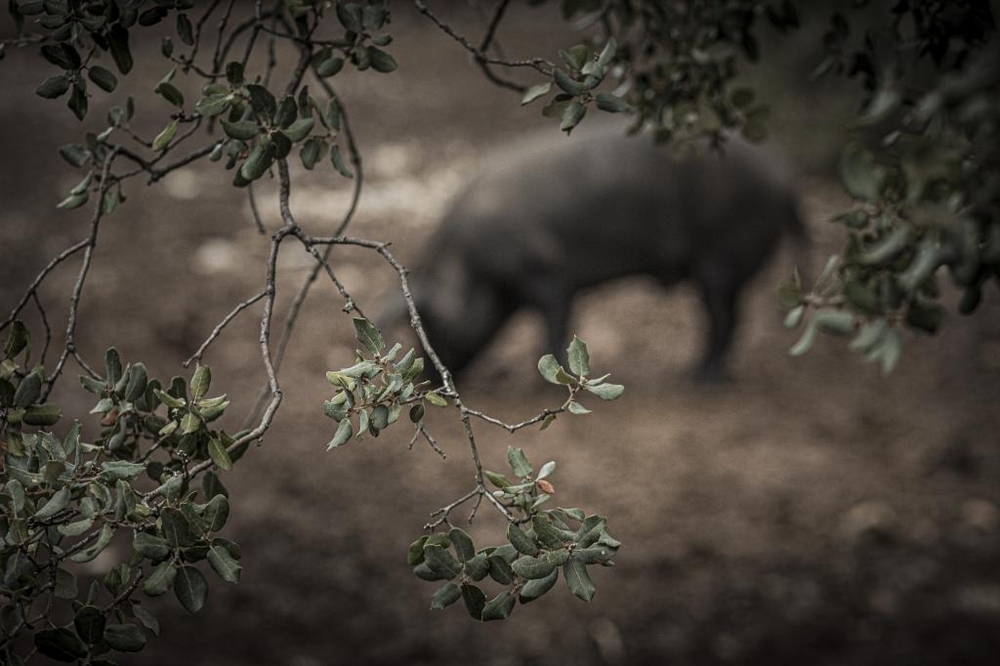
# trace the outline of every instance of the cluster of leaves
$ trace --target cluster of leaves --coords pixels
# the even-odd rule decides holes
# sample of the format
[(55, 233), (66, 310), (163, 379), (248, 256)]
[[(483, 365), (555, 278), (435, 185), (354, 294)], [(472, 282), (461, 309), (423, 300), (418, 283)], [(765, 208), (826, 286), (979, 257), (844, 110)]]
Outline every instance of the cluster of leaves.
[[(589, 351), (584, 341), (574, 336), (567, 350), (568, 371), (561, 365), (554, 355), (548, 354), (541, 357), (537, 365), (540, 375), (550, 383), (566, 387), (569, 396), (561, 408), (573, 414), (586, 414), (592, 412), (577, 401), (576, 397), (582, 390), (607, 401), (615, 400), (623, 394), (624, 386), (607, 382), (608, 374), (592, 379), (587, 379), (591, 371)], [(541, 428), (545, 429), (555, 420), (557, 413), (550, 413), (543, 419)]]
[[(366, 319), (354, 318), (355, 336), (372, 358), (366, 359), (362, 351), (357, 349), (356, 363), (348, 368), (327, 372), (327, 380), (339, 390), (332, 399), (324, 402), (324, 414), (338, 423), (337, 430), (328, 445), (328, 450), (345, 444), (353, 437), (360, 439), (367, 433), (376, 438), (379, 433), (397, 420), (405, 407), (409, 405), (409, 417), (419, 430), (422, 426), (427, 403), (441, 407), (447, 406), (447, 401), (438, 392), (425, 390), (429, 382), (418, 380), (424, 368), (424, 359), (416, 355), (413, 348), (396, 361), (402, 346), (397, 342), (388, 352), (381, 332)], [(357, 428), (353, 426), (352, 418), (357, 418)]]
[[(227, 156), (226, 169), (235, 169), (233, 184), (243, 187), (264, 175), (277, 159), (283, 159), (298, 145), (301, 163), (310, 170), (327, 156), (334, 169), (346, 178), (354, 178), (337, 140), (341, 122), (341, 108), (333, 96), (322, 106), (304, 85), (292, 94), (274, 95), (260, 78), (248, 81), (245, 77), (246, 58), (228, 62), (216, 73), (203, 74), (207, 79), (192, 112), (186, 110), (185, 96), (174, 80), (179, 66), (187, 74), (193, 67), (200, 34), (185, 11), (195, 6), (190, 0), (158, 0), (142, 11), (141, 4), (98, 0), (82, 3), (21, 0), (10, 6), (21, 30), (29, 19), (46, 32), (40, 54), (63, 71), (44, 80), (35, 91), (44, 98), (59, 98), (69, 92), (69, 106), (81, 121), (88, 111), (87, 79), (109, 94), (117, 88), (118, 78), (108, 69), (93, 62), (103, 52), (109, 52), (120, 75), (128, 75), (134, 63), (129, 44), (130, 30), (157, 24), (174, 12), (178, 39), (192, 50), (188, 55), (176, 55), (173, 39), (165, 37), (161, 47), (162, 55), (177, 64), (155, 86), (154, 91), (175, 108), (170, 121), (146, 146), (161, 157), (188, 135), (180, 132), (184, 125), (218, 118), (225, 136), (205, 152), (213, 162)], [(380, 32), (390, 20), (388, 2), (378, 0), (365, 4), (337, 1), (334, 9), (343, 33), (340, 38), (309, 41), (310, 67), (322, 80), (336, 75), (348, 60), (358, 69), (392, 72), (398, 67), (393, 57), (381, 48), (391, 44), (391, 35)], [(108, 127), (100, 133), (88, 132), (84, 145), (70, 144), (61, 149), (62, 156), (75, 167), (91, 164), (91, 170), (59, 206), (70, 210), (86, 204), (97, 185), (94, 173), (100, 166), (111, 145), (109, 138), (116, 129), (131, 132), (128, 124), (135, 112), (135, 101), (130, 97), (125, 108), (116, 107), (108, 114)], [(308, 41), (322, 20), (326, 3), (286, 2), (290, 15), (297, 18), (300, 34), (286, 36)], [(124, 200), (119, 183), (104, 193), (105, 213)], [(309, 28), (305, 16), (315, 16), (315, 23)]]
[[(611, 92), (592, 92), (605, 78), (614, 60), (617, 47), (616, 41), (612, 36), (599, 52), (593, 52), (589, 44), (581, 43), (567, 50), (558, 50), (567, 72), (557, 67), (553, 71), (553, 80), (560, 91), (541, 112), (547, 117), (559, 117), (561, 121), (560, 129), (568, 134), (584, 119), (589, 104), (593, 103), (601, 110), (614, 113), (627, 111), (629, 107), (626, 101)], [(522, 98), (522, 106), (548, 94), (552, 89), (552, 81), (530, 87)]]
[[(891, 371), (902, 350), (901, 326), (924, 333), (936, 333), (945, 317), (938, 274), (943, 271), (962, 293), (957, 306), (962, 315), (976, 311), (988, 280), (1000, 281), (1000, 46), (995, 42), (995, 23), (988, 3), (974, 1), (954, 3), (914, 3), (903, 1), (892, 4), (889, 25), (868, 24), (859, 45), (851, 45), (851, 22), (842, 14), (834, 14), (826, 39), (828, 54), (817, 72), (837, 71), (860, 77), (868, 95), (859, 122), (881, 136), (877, 151), (854, 144), (847, 146), (841, 162), (841, 178), (848, 193), (856, 200), (852, 209), (835, 218), (847, 229), (847, 246), (809, 290), (795, 280), (781, 287), (781, 301), (789, 308), (788, 325), (794, 327), (811, 315), (794, 353), (803, 353), (812, 343), (818, 330), (842, 334), (858, 331), (851, 347)], [(934, 65), (930, 74), (926, 59)]]
[(36, 88), (36, 93), (43, 97), (54, 99), (69, 93), (67, 105), (80, 121), (86, 117), (89, 105), (87, 79), (106, 93), (114, 92), (119, 81), (112, 71), (92, 62), (102, 53), (109, 53), (120, 75), (128, 75), (134, 63), (129, 44), (129, 32), (136, 24), (146, 26), (156, 23), (171, 9), (181, 10), (178, 15), (178, 25), (185, 21), (190, 31), (190, 22), (182, 10), (194, 7), (193, 0), (173, 0), (157, 2), (155, 7), (140, 11), (140, 3), (98, 2), (70, 2), (66, 0), (17, 0), (11, 3), (11, 13), (15, 19), (20, 32), (27, 17), (36, 17), (38, 25), (47, 31), (48, 40), (41, 48), (41, 55), (50, 63), (61, 69), (61, 73), (47, 78)]
[[(332, 143), (340, 127), (340, 108), (335, 98), (330, 98), (323, 109), (309, 93), (308, 86), (302, 86), (296, 98), (286, 94), (278, 100), (265, 86), (246, 82), (242, 65), (236, 61), (227, 65), (227, 84), (219, 83), (206, 84), (203, 91), (205, 95), (196, 105), (196, 111), (204, 117), (220, 116), (228, 111), (228, 117), (220, 117), (220, 123), (227, 139), (216, 144), (208, 158), (213, 161), (220, 160), (225, 152), (228, 158), (226, 169), (232, 169), (239, 164), (234, 176), (233, 185), (243, 187), (264, 175), (278, 159), (285, 159), (296, 144), (300, 145), (299, 156), (304, 167), (310, 170), (329, 152), (330, 163), (344, 177), (353, 178), (353, 174), (346, 164), (339, 146)], [(154, 150), (166, 147), (177, 132), (176, 119), (162, 131), (153, 145)], [(330, 71), (323, 66), (332, 59), (320, 51), (315, 59), (319, 71)], [(323, 132), (314, 135), (317, 117)]]
[[(591, 565), (613, 566), (612, 560), (621, 544), (606, 531), (606, 518), (595, 515), (588, 516), (578, 508), (542, 510), (543, 506), (555, 491), (548, 478), (555, 469), (555, 462), (547, 462), (536, 475), (522, 449), (509, 447), (507, 457), (517, 483), (500, 474), (486, 471), (487, 478), (499, 488), (493, 495), (512, 512), (506, 535), (507, 543), (477, 550), (471, 537), (459, 528), (424, 536), (411, 544), (407, 560), (416, 576), (427, 581), (448, 581), (432, 595), (431, 609), (442, 609), (462, 599), (470, 616), (481, 621), (500, 620), (509, 617), (518, 603), (525, 604), (541, 597), (555, 586), (561, 569), (568, 588), (578, 598), (590, 602), (596, 591), (587, 567)], [(488, 578), (505, 588), (490, 599), (478, 584)]]
[(798, 27), (798, 14), (790, 0), (743, 0), (721, 3), (669, 3), (654, 1), (615, 0), (608, 2), (593, 0), (561, 0), (562, 14), (569, 20), (587, 16), (601, 24), (609, 39), (611, 58), (604, 53), (590, 61), (586, 46), (576, 47), (562, 58), (571, 73), (569, 77), (556, 69), (554, 80), (563, 91), (545, 111), (552, 115), (556, 107), (562, 114), (564, 129), (574, 126), (584, 116), (587, 90), (611, 68), (619, 82), (618, 95), (597, 95), (598, 107), (611, 111), (631, 110), (635, 113), (634, 128), (653, 125), (656, 139), (682, 148), (705, 137), (715, 146), (722, 142), (724, 131), (739, 131), (750, 141), (764, 140), (769, 107), (757, 101), (753, 88), (733, 86), (740, 60), (757, 61), (760, 49), (754, 33), (759, 17), (765, 16), (772, 26), (782, 31)]
[[(236, 583), (240, 573), (240, 547), (218, 535), (229, 515), (228, 493), (210, 465), (229, 470), (245, 450), (224, 432), (208, 425), (221, 416), (228, 404), (225, 396), (207, 397), (211, 377), (207, 365), (196, 369), (190, 384), (178, 376), (165, 391), (158, 379), (150, 379), (142, 362), (124, 367), (115, 349), (107, 351), (105, 377), (81, 376), (82, 386), (99, 398), (91, 413), (100, 415), (100, 435), (91, 444), (83, 440), (80, 423), (74, 423), (61, 438), (46, 429), (60, 422), (59, 407), (45, 401), (42, 392), (44, 368), (22, 368), (30, 349), (28, 332), (19, 321), (11, 325), (0, 366), (0, 448), (3, 454), (0, 493), (0, 594), (0, 661), (17, 665), (26, 640), (42, 654), (58, 661), (109, 664), (108, 653), (141, 651), (147, 640), (146, 631), (159, 634), (158, 621), (134, 594), (139, 590), (151, 598), (172, 589), (183, 608), (196, 613), (205, 602), (209, 584), (196, 564), (204, 559), (223, 580)], [(89, 563), (106, 551), (120, 532), (131, 536), (130, 554), (82, 593), (73, 566)], [(197, 475), (202, 474), (200, 490), (190, 487)]]

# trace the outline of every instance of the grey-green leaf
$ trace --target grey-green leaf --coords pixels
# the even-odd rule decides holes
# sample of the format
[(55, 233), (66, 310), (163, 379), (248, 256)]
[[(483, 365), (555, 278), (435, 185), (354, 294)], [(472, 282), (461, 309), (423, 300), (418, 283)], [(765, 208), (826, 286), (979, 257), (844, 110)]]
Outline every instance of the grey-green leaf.
[(457, 601), (462, 596), (462, 592), (459, 586), (452, 582), (448, 582), (434, 593), (431, 600), (431, 609), (443, 609)]
[(167, 147), (176, 135), (178, 130), (179, 122), (178, 120), (173, 120), (157, 135), (152, 144), (151, 149), (155, 152), (161, 151)]
[(616, 399), (621, 396), (624, 390), (624, 386), (618, 384), (605, 383), (594, 386), (585, 385), (586, 390), (604, 400), (610, 401)]
[(208, 586), (206, 580), (199, 570), (191, 566), (182, 566), (177, 569), (177, 574), (174, 584), (175, 595), (181, 604), (188, 612), (193, 614), (199, 612), (204, 605), (208, 591)]
[(148, 596), (154, 597), (164, 594), (173, 584), (176, 578), (177, 570), (171, 561), (164, 561), (155, 567), (143, 584), (143, 592)]
[(146, 641), (146, 636), (138, 626), (130, 624), (117, 624), (107, 626), (104, 633), (104, 639), (112, 649), (124, 652), (139, 652), (144, 648)]
[(554, 586), (558, 579), (559, 570), (555, 567), (550, 574), (543, 578), (530, 580), (521, 588), (520, 595), (520, 599), (521, 603), (527, 603), (540, 597), (550, 590)]
[(577, 559), (570, 559), (563, 567), (563, 573), (570, 591), (576, 596), (582, 600), (588, 602), (592, 600), (596, 590), (594, 585), (590, 578), (584, 563)]
[(213, 545), (209, 549), (208, 556), (208, 560), (214, 571), (224, 580), (231, 583), (238, 583), (241, 571), (241, 566), (231, 555), (228, 550), (220, 546)]
[(94, 65), (89, 68), (88, 75), (90, 79), (99, 87), (106, 92), (113, 92), (117, 86), (118, 81), (114, 74), (105, 68), (97, 65)]
[(523, 478), (529, 476), (533, 470), (526, 456), (521, 448), (509, 446), (507, 452), (507, 459), (516, 477)]
[(556, 565), (544, 558), (538, 558), (526, 555), (514, 561), (511, 566), (513, 570), (517, 575), (530, 580), (543, 578), (549, 575), (555, 568)]
[(575, 335), (567, 349), (568, 356), (567, 358), (570, 369), (575, 375), (580, 376), (588, 375), (590, 373), (589, 354), (586, 344)]
[(516, 604), (516, 597), (508, 590), (504, 590), (498, 594), (495, 598), (486, 603), (482, 611), (481, 617), (482, 621), (500, 620), (505, 619), (512, 613)]
[(531, 556), (536, 555), (539, 551), (539, 547), (531, 537), (516, 525), (512, 523), (507, 527), (507, 537), (510, 544), (520, 553)]

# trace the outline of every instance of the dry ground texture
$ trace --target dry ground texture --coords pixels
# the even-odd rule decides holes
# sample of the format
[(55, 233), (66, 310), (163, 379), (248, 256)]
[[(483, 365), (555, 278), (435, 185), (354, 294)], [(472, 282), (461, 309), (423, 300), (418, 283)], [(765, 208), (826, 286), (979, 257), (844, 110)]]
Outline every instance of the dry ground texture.
[[(972, 319), (951, 318), (941, 336), (909, 340), (901, 366), (887, 379), (831, 338), (799, 360), (786, 355), (795, 337), (782, 329), (772, 294), (785, 269), (774, 267), (753, 282), (733, 360), (732, 383), (694, 387), (685, 377), (701, 338), (700, 308), (688, 290), (663, 291), (641, 280), (606, 285), (578, 302), (574, 328), (590, 345), (595, 364), (628, 388), (620, 402), (597, 405), (593, 415), (560, 419), (546, 432), (507, 433), (477, 425), (487, 467), (501, 469), (508, 444), (524, 447), (534, 462), (557, 459), (557, 502), (607, 514), (612, 533), (624, 543), (615, 568), (598, 571), (596, 599), (588, 606), (561, 589), (501, 623), (475, 624), (459, 609), (427, 611), (432, 586), (410, 575), (404, 553), (432, 510), (469, 490), (471, 468), (454, 413), (438, 410), (430, 423), (450, 456), (444, 461), (423, 445), (407, 451), (405, 426), (326, 454), (332, 422), (322, 416), (326, 370), (350, 363), (354, 340), (339, 300), (326, 284), (310, 300), (284, 371), (285, 403), (271, 432), (226, 478), (235, 506), (226, 535), (243, 545), (243, 580), (237, 587), (215, 583), (203, 613), (187, 617), (171, 597), (157, 600), (163, 635), (127, 664), (546, 664), (993, 664), (1000, 649), (1000, 407), (1000, 292), (990, 288), (982, 311)], [(204, 164), (171, 175), (158, 187), (130, 186), (128, 203), (105, 222), (82, 310), (81, 349), (91, 359), (114, 343), (128, 360), (144, 360), (156, 376), (170, 376), (235, 303), (260, 290), (268, 241), (255, 232), (245, 200), (216, 165)], [(544, 120), (486, 82), (453, 43), (408, 11), (395, 16), (397, 72), (386, 77), (343, 75), (340, 91), (353, 116), (368, 173), (355, 235), (393, 241), (400, 257), (412, 260), (450, 197), (491, 149)], [(88, 213), (55, 211), (54, 204), (75, 181), (53, 150), (81, 133), (65, 107), (26, 95), (46, 74), (27, 54), (10, 53), (0, 67), (3, 76), (0, 301), (6, 309), (47, 259), (82, 235)], [(515, 320), (460, 386), (469, 405), (512, 422), (560, 402), (560, 392), (534, 377), (541, 325), (526, 315)], [(793, 154), (817, 175), (803, 177), (802, 188), (817, 263), (839, 244), (839, 230), (825, 220), (845, 202), (823, 168), (838, 135), (824, 136), (810, 110), (845, 106), (819, 90), (786, 101), (777, 123)], [(243, 317), (209, 353), (216, 386), (246, 406), (262, 383), (254, 317)], [(292, 196), (300, 221), (322, 234), (347, 204), (348, 184), (327, 172), (304, 175)], [(372, 302), (393, 280), (390, 270), (361, 250), (336, 249), (334, 266), (360, 302)], [(500, 37), (515, 56), (569, 44), (522, 6)], [(281, 257), (280, 304), (285, 308), (310, 264), (298, 249)], [(165, 69), (152, 44), (132, 90), (149, 90)], [(65, 413), (86, 413), (89, 397), (67, 383), (58, 397)], [(53, 304), (67, 297), (74, 270), (58, 273), (45, 294)], [(495, 531), (497, 518), (483, 510), (472, 535)], [(459, 28), (474, 29), (477, 19), (455, 2)], [(264, 196), (267, 222), (277, 224), (275, 198)], [(780, 80), (757, 75), (763, 86), (781, 90)], [(161, 102), (147, 101), (139, 112), (161, 112)]]

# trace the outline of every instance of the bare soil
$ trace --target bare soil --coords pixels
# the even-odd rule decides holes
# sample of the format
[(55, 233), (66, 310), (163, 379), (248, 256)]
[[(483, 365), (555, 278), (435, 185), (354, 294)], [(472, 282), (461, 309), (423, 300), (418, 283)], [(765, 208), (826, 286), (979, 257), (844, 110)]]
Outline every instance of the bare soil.
[[(792, 256), (785, 252), (749, 288), (729, 383), (700, 387), (686, 378), (702, 337), (701, 311), (692, 292), (632, 280), (603, 286), (577, 303), (575, 331), (590, 344), (594, 364), (628, 387), (620, 402), (591, 405), (594, 415), (561, 418), (545, 432), (507, 433), (479, 422), (475, 431), (488, 468), (502, 469), (508, 444), (523, 447), (535, 463), (556, 459), (556, 502), (609, 516), (611, 532), (624, 543), (614, 567), (596, 572), (597, 596), (588, 606), (561, 588), (502, 623), (476, 624), (458, 606), (439, 613), (427, 610), (434, 587), (411, 576), (404, 555), (431, 511), (470, 490), (472, 467), (454, 412), (440, 409), (429, 422), (449, 456), (443, 460), (422, 443), (409, 450), (406, 425), (327, 454), (325, 446), (333, 431), (320, 406), (329, 393), (323, 372), (352, 362), (351, 323), (329, 283), (320, 284), (308, 303), (282, 373), (285, 402), (266, 440), (224, 477), (235, 508), (224, 535), (243, 545), (243, 578), (237, 587), (214, 581), (206, 610), (188, 617), (171, 597), (152, 602), (164, 629), (145, 651), (124, 664), (543, 664), (993, 664), (1000, 649), (1000, 292), (991, 286), (980, 314), (968, 319), (952, 316), (940, 336), (908, 338), (904, 360), (888, 378), (833, 338), (822, 341), (802, 359), (787, 355), (795, 335), (783, 329), (773, 293)], [(129, 202), (105, 222), (82, 307), (79, 346), (95, 362), (110, 343), (163, 378), (184, 372), (180, 365), (236, 303), (259, 291), (268, 239), (256, 233), (246, 202), (219, 165), (201, 164), (168, 176), (158, 187), (128, 186)], [(412, 260), (451, 196), (495, 147), (546, 121), (485, 81), (460, 49), (420, 18), (403, 11), (395, 18), (397, 73), (343, 74), (341, 88), (365, 158), (365, 191), (352, 234), (392, 241), (400, 258)], [(62, 104), (21, 98), (49, 73), (23, 54), (11, 53), (0, 66), (7, 92), (0, 102), (3, 135), (0, 304), (9, 307), (47, 259), (85, 234), (89, 213), (55, 211), (53, 205), (77, 180), (53, 150), (83, 132)], [(539, 322), (526, 315), (514, 321), (459, 385), (469, 406), (517, 422), (562, 399), (532, 371), (541, 342)], [(217, 385), (245, 409), (262, 386), (255, 310), (235, 322), (207, 356)], [(328, 234), (346, 205), (350, 184), (326, 169), (302, 175), (292, 205), (308, 230)], [(844, 205), (835, 183), (822, 173), (801, 180), (817, 266), (842, 238), (827, 218)], [(358, 302), (375, 304), (394, 276), (368, 252), (336, 249), (333, 266)], [(572, 43), (522, 12), (501, 36), (513, 57)], [(796, 97), (783, 121), (788, 148), (814, 168), (830, 151), (801, 141), (816, 124)], [(283, 315), (309, 266), (308, 256), (291, 248), (281, 256), (279, 315)], [(67, 300), (76, 267), (57, 272), (44, 296), (55, 312)], [(133, 89), (148, 91), (166, 70), (152, 46)], [(90, 398), (67, 381), (58, 396), (65, 414), (86, 414)], [(483, 540), (496, 532), (499, 518), (484, 508), (469, 531)], [(267, 225), (278, 223), (273, 186), (259, 188)], [(162, 102), (145, 97), (140, 113), (163, 113)], [(462, 15), (457, 26), (472, 31), (476, 17)], [(85, 126), (92, 129), (104, 113), (96, 107)], [(837, 143), (819, 131), (814, 143)]]

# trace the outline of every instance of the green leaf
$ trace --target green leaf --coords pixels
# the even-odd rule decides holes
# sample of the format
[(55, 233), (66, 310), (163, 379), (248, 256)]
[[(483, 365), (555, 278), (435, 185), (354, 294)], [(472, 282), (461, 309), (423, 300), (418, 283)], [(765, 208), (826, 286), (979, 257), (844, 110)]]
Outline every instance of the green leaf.
[(134, 533), (133, 542), (133, 546), (134, 550), (145, 558), (155, 561), (160, 561), (166, 558), (171, 552), (164, 538), (145, 532), (138, 531)]
[(221, 469), (228, 471), (232, 469), (233, 463), (228, 452), (221, 442), (214, 436), (208, 440), (208, 452), (211, 459), (215, 465)]
[(544, 558), (538, 558), (525, 555), (514, 561), (511, 566), (513, 570), (517, 575), (530, 580), (544, 578), (549, 575), (554, 570), (556, 565)]
[(373, 69), (381, 73), (388, 73), (397, 69), (397, 64), (394, 58), (389, 54), (374, 46), (370, 46), (368, 49), (372, 70)]
[(875, 163), (872, 154), (857, 144), (852, 143), (847, 146), (842, 155), (840, 169), (842, 181), (848, 193), (860, 200), (872, 202), (878, 199), (887, 176), (886, 170)]
[(224, 580), (231, 583), (238, 583), (241, 571), (241, 566), (230, 554), (226, 549), (219, 546), (210, 546), (208, 554), (208, 561), (215, 572)]
[(252, 181), (261, 177), (270, 167), (273, 162), (276, 150), (274, 144), (265, 137), (258, 145), (254, 147), (247, 158), (240, 167), (239, 174), (248, 181)]
[(534, 539), (514, 524), (510, 523), (507, 529), (507, 538), (510, 544), (520, 553), (530, 556), (538, 554), (539, 548)]
[(449, 580), (454, 578), (461, 572), (462, 568), (461, 564), (454, 558), (448, 550), (438, 545), (431, 544), (424, 546), (424, 555), (425, 563), (431, 571), (445, 579)]
[(317, 163), (321, 160), (326, 148), (326, 143), (315, 137), (310, 137), (303, 145), (300, 151), (300, 158), (304, 167), (308, 170), (312, 170)]
[(85, 605), (77, 611), (74, 617), (74, 626), (79, 637), (86, 643), (92, 645), (96, 644), (102, 640), (105, 631), (106, 623), (105, 613), (93, 605)]
[(357, 3), (351, 2), (336, 2), (336, 12), (338, 19), (344, 28), (349, 31), (355, 33), (360, 33), (364, 31), (363, 22), (363, 10)]
[(462, 584), (461, 589), (462, 595), (467, 611), (471, 617), (477, 620), (481, 619), (486, 600), (485, 595), (479, 587), (469, 584)]
[(272, 93), (262, 86), (255, 84), (248, 84), (246, 87), (250, 97), (250, 104), (259, 117), (267, 119), (273, 118), (277, 109), (277, 103)]
[(581, 94), (585, 91), (585, 87), (580, 83), (576, 81), (560, 69), (556, 67), (553, 72), (553, 78), (558, 87), (563, 90), (566, 94), (576, 96)]
[(511, 485), (510, 481), (503, 475), (498, 473), (487, 470), (484, 470), (484, 474), (491, 483), (497, 487), (502, 489)]
[(629, 110), (629, 104), (623, 99), (610, 93), (600, 92), (595, 95), (596, 106), (603, 111), (613, 113), (619, 113)]
[(841, 335), (845, 335), (854, 331), (855, 325), (854, 315), (850, 312), (846, 310), (839, 310), (828, 308), (817, 311), (810, 324), (814, 325), (827, 332)]
[(124, 652), (139, 652), (145, 647), (146, 641), (146, 636), (138, 626), (130, 624), (116, 624), (112, 625), (108, 625), (104, 633), (104, 640), (112, 649)]
[(563, 567), (563, 573), (570, 591), (576, 596), (582, 600), (588, 602), (592, 600), (596, 590), (590, 578), (584, 563), (577, 559), (570, 559)]
[(370, 322), (366, 319), (360, 318), (353, 318), (356, 337), (361, 344), (373, 355), (377, 354), (385, 348), (385, 343), (379, 330)]
[(327, 78), (335, 75), (342, 70), (344, 62), (343, 58), (337, 57), (331, 57), (319, 63), (316, 67), (316, 72), (320, 77)]
[(26, 407), (34, 403), (40, 396), (43, 380), (39, 371), (35, 370), (26, 376), (19, 384), (13, 398), (13, 407)]
[(526, 456), (521, 448), (509, 446), (507, 452), (508, 461), (515, 475), (520, 478), (524, 478), (530, 475), (533, 470)]
[(70, 556), (71, 560), (79, 564), (89, 562), (96, 558), (107, 546), (110, 542), (114, 534), (114, 530), (110, 524), (106, 523), (103, 526), (96, 542), (91, 546)]
[(184, 107), (184, 95), (171, 83), (166, 81), (162, 81), (154, 88), (154, 92), (160, 95), (171, 104), (179, 108)]
[(250, 141), (258, 132), (258, 126), (254, 121), (248, 120), (244, 120), (236, 122), (230, 122), (225, 119), (220, 119), (220, 123), (225, 133), (231, 138), (242, 141)]
[(583, 386), (586, 390), (604, 400), (611, 401), (616, 399), (621, 396), (624, 391), (624, 385), (604, 383), (592, 386), (588, 385)]
[(176, 597), (184, 609), (193, 614), (198, 613), (204, 605), (208, 591), (207, 581), (198, 569), (185, 565), (177, 569), (177, 575), (173, 586)]
[(190, 434), (198, 431), (201, 427), (201, 422), (197, 415), (192, 412), (187, 412), (182, 418), (180, 424), (182, 434)]
[(482, 611), (481, 616), (482, 621), (500, 620), (505, 619), (510, 616), (516, 604), (516, 597), (508, 590), (504, 590), (498, 594), (495, 598), (486, 603)]
[(185, 45), (192, 46), (194, 43), (194, 31), (190, 20), (185, 13), (179, 13), (176, 18), (176, 25), (178, 36)]
[(447, 407), (448, 405), (447, 400), (436, 392), (430, 391), (432, 392), (427, 392), (424, 396), (425, 400), (435, 406), (440, 407)]
[(305, 138), (312, 130), (315, 122), (311, 117), (294, 121), (287, 129), (281, 130), (284, 135), (294, 142), (298, 142)]
[(162, 534), (170, 548), (178, 548), (191, 546), (196, 543), (196, 539), (186, 518), (180, 510), (168, 506), (161, 511)]
[(891, 261), (904, 249), (909, 245), (911, 232), (907, 226), (899, 226), (870, 245), (864, 247), (858, 257), (858, 261), (862, 264), (872, 266), (885, 265)]
[(491, 578), (502, 585), (507, 585), (513, 582), (514, 574), (510, 564), (504, 559), (494, 554), (488, 558), (489, 572)]
[[(210, 95), (198, 101), (195, 106), (195, 110), (201, 115), (206, 117), (215, 116), (229, 109), (231, 105), (231, 101), (230, 94), (225, 93)], [(251, 123), (256, 130), (256, 124)]]
[(25, 412), (21, 419), (24, 424), (28, 425), (44, 427), (51, 426), (58, 422), (61, 417), (61, 413), (58, 405), (48, 404), (42, 405), (35, 405), (27, 407)]
[(62, 536), (71, 537), (79, 536), (89, 530), (93, 524), (94, 520), (91, 516), (74, 522), (56, 525), (58, 531)]
[(554, 586), (558, 579), (559, 570), (554, 567), (550, 574), (542, 578), (527, 581), (520, 591), (519, 599), (521, 603), (527, 603), (536, 599), (542, 596), (550, 590)]
[(147, 595), (153, 597), (162, 595), (173, 586), (177, 574), (177, 570), (172, 561), (164, 561), (153, 568), (149, 576), (143, 584), (143, 592)]
[(211, 372), (209, 366), (202, 365), (198, 367), (192, 377), (190, 384), (190, 389), (194, 399), (199, 399), (204, 397), (207, 393), (210, 387), (211, 381)]
[(85, 657), (88, 651), (86, 646), (74, 632), (67, 628), (61, 627), (53, 629), (43, 629), (34, 634), (34, 644), (40, 653), (50, 658), (63, 662), (74, 662)]
[(4, 353), (7, 358), (14, 358), (30, 343), (30, 335), (25, 325), (19, 320), (15, 320), (11, 326), (6, 340), (4, 346)]
[(578, 548), (573, 551), (572, 557), (579, 560), (585, 564), (602, 564), (608, 562), (614, 555), (613, 549), (603, 546), (597, 546), (588, 548)]
[(108, 37), (109, 49), (119, 71), (122, 75), (127, 75), (133, 66), (133, 59), (128, 44), (129, 33), (121, 24), (117, 23), (111, 27)]
[(216, 532), (222, 529), (225, 525), (229, 516), (230, 508), (229, 503), (225, 495), (220, 493), (213, 496), (211, 500), (205, 505), (203, 517), (208, 532)]
[(469, 535), (459, 528), (452, 528), (448, 534), (452, 544), (455, 548), (461, 562), (466, 562), (472, 559), (476, 554), (473, 541)]
[(353, 172), (346, 166), (341, 155), (339, 146), (336, 145), (332, 147), (331, 146), (330, 155), (331, 162), (336, 170), (343, 176), (346, 178), (352, 179), (354, 176)]
[(561, 119), (560, 130), (570, 134), (572, 131), (586, 115), (587, 109), (584, 105), (574, 99), (566, 108), (562, 115)]
[(349, 419), (345, 418), (339, 423), (336, 433), (327, 446), (328, 451), (333, 448), (338, 447), (348, 442), (354, 434), (353, 427)]
[(65, 74), (46, 78), (35, 90), (36, 94), (44, 98), (53, 99), (60, 97), (68, 91), (70, 86), (70, 80)]
[(167, 147), (177, 134), (179, 124), (179, 120), (173, 120), (157, 135), (152, 144), (151, 148), (154, 152), (163, 150)]
[(32, 519), (39, 521), (46, 520), (54, 516), (68, 506), (71, 498), (71, 491), (69, 486), (65, 486), (58, 491), (40, 508), (33, 514)]
[(57, 598), (69, 600), (77, 599), (78, 594), (78, 587), (76, 578), (73, 573), (62, 568), (58, 568), (56, 572), (54, 589), (53, 593)]
[(524, 106), (541, 97), (547, 94), (551, 91), (552, 82), (546, 82), (541, 84), (533, 85), (526, 91), (521, 100), (521, 105)]
[(341, 113), (339, 105), (336, 99), (331, 97), (328, 102), (323, 117), (326, 124), (329, 128), (340, 131), (340, 121)]
[(602, 68), (609, 66), (614, 58), (617, 50), (617, 43), (614, 37), (609, 37), (597, 60), (597, 64)]
[(568, 356), (568, 363), (571, 371), (578, 376), (584, 376), (590, 374), (589, 355), (586, 343), (574, 336), (567, 350)]
[(548, 383), (557, 384), (561, 383), (556, 378), (561, 366), (555, 356), (551, 354), (546, 354), (540, 358), (537, 365), (540, 374)]
[(407, 562), (409, 566), (413, 567), (423, 562), (424, 558), (423, 547), (427, 542), (429, 537), (425, 535), (412, 542), (408, 549)]
[(462, 596), (462, 592), (459, 586), (452, 582), (448, 582), (434, 593), (431, 600), (431, 609), (444, 609), (457, 601)]
[(537, 514), (532, 517), (531, 523), (538, 541), (544, 547), (548, 549), (562, 549), (565, 544), (573, 541), (573, 534), (559, 529), (541, 515)]
[(92, 65), (88, 71), (88, 77), (99, 87), (106, 92), (113, 92), (117, 86), (118, 81), (112, 72), (98, 65)]

